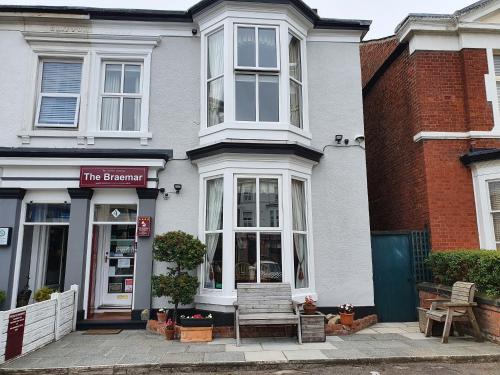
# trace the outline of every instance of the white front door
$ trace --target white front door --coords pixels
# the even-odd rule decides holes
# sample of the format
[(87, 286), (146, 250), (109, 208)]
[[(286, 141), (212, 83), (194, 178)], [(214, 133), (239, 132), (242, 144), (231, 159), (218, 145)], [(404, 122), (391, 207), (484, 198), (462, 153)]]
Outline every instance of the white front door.
[[(101, 211), (102, 217), (98, 218), (99, 221), (95, 223), (98, 228), (98, 257), (100, 258), (97, 263), (99, 276), (96, 289), (100, 291), (97, 308), (132, 308), (134, 284), (134, 279), (136, 240), (136, 205), (100, 205), (100, 207), (96, 207), (96, 211)], [(103, 219), (109, 222), (104, 223)]]
[(103, 257), (101, 264), (102, 264), (102, 306), (119, 307), (124, 307), (131, 308), (132, 304), (132, 297), (134, 281), (135, 251), (135, 225), (108, 225), (104, 229), (105, 234), (103, 237), (105, 241), (101, 252)]

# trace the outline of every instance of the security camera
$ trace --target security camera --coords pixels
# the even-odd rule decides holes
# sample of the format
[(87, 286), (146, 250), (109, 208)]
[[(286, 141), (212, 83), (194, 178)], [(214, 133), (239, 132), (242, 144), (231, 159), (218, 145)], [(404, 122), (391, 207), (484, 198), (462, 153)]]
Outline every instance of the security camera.
[(182, 185), (180, 184), (174, 184), (174, 188), (176, 193), (179, 193), (182, 188)]
[(363, 135), (358, 135), (355, 137), (355, 141), (359, 144), (364, 142), (365, 140), (365, 136)]
[(196, 28), (193, 28), (192, 30), (192, 34), (193, 36), (197, 35), (198, 31)]

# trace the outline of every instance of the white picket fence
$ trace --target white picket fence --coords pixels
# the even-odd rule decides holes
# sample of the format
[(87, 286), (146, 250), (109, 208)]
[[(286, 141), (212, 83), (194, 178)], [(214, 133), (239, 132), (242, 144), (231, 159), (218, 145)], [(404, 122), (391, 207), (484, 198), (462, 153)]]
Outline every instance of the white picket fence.
[(22, 355), (44, 346), (53, 341), (58, 340), (76, 329), (76, 324), (78, 293), (78, 285), (72, 285), (70, 290), (62, 293), (53, 293), (50, 300), (45, 301), (10, 310), (6, 311), (0, 312), (0, 364), (5, 362), (5, 355), (9, 317), (12, 314), (26, 311), (25, 325), (23, 338), (22, 351)]

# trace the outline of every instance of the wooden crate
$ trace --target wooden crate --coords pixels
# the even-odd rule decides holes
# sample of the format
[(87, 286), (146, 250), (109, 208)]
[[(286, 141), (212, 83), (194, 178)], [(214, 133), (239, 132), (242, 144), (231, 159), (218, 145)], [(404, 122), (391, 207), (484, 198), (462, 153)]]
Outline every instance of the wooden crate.
[(302, 340), (304, 343), (313, 342), (326, 342), (325, 327), (325, 319), (323, 314), (317, 313), (313, 315), (300, 314), (302, 334)]
[(183, 342), (208, 342), (212, 341), (212, 335), (213, 327), (181, 327), (180, 332), (181, 330), (181, 334), (180, 341)]

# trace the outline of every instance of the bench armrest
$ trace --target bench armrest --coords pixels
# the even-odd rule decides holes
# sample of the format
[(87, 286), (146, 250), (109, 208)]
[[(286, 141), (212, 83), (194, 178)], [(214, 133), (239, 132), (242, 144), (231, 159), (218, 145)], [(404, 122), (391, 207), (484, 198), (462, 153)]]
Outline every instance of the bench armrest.
[(424, 301), (429, 302), (448, 302), (451, 300), (448, 298), (427, 298), (429, 299), (424, 299)]
[(456, 302), (458, 303), (452, 302), (447, 302), (442, 304), (443, 307), (458, 307), (456, 308), (465, 307), (470, 307), (477, 306), (477, 303), (473, 302), (467, 303), (462, 303)]
[(304, 303), (293, 301), (292, 300), (293, 309), (296, 314), (299, 314), (299, 310), (300, 306), (304, 305), (302, 304)]

